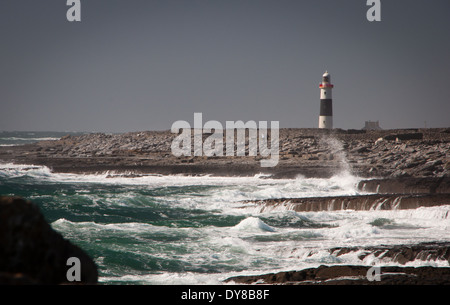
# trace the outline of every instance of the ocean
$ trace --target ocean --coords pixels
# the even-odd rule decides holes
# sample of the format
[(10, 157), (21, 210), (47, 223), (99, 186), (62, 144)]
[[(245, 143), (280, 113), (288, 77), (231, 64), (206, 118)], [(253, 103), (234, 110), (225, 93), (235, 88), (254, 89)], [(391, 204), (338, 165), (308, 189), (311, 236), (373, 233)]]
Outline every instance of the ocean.
[[(52, 173), (47, 167), (11, 164), (0, 164), (0, 195), (19, 196), (37, 203), (53, 228), (89, 254), (97, 264), (100, 284), (220, 284), (230, 276), (259, 274), (303, 269), (323, 265), (399, 265), (391, 260), (368, 255), (361, 260), (358, 251), (339, 256), (332, 255), (327, 249), (339, 247), (393, 245), (435, 241), (450, 241), (450, 205), (410, 210), (398, 210), (295, 212), (283, 207), (262, 210), (260, 205), (242, 202), (256, 199), (354, 195), (362, 193), (355, 188), (360, 178), (346, 171), (327, 179), (297, 177), (293, 179), (275, 179), (262, 175), (250, 177), (174, 176), (152, 175), (130, 178), (108, 174), (90, 175)], [(408, 261), (407, 266), (448, 266), (448, 261)], [(15, 140), (8, 134), (0, 139), (4, 145), (17, 144), (26, 137), (23, 133), (14, 135)], [(51, 134), (34, 134), (35, 141), (40, 138), (58, 138), (62, 135)]]
[(38, 141), (53, 140), (57, 140), (64, 136), (69, 134), (75, 136), (79, 135), (86, 134), (85, 132), (65, 132), (31, 131), (0, 131), (0, 146), (10, 146), (28, 144), (34, 143)]

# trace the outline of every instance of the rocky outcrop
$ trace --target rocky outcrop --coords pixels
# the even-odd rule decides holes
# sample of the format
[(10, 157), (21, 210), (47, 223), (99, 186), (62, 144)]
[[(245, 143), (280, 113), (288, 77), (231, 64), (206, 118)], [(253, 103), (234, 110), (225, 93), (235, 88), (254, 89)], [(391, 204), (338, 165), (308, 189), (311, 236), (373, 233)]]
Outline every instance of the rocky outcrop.
[[(361, 177), (380, 177), (384, 178), (413, 177), (441, 177), (450, 175), (450, 129), (415, 129), (370, 131), (362, 130), (332, 130), (283, 128), (279, 130), (279, 162), (275, 168), (262, 168), (260, 165), (261, 155), (240, 157), (234, 156), (191, 156), (175, 157), (171, 151), (171, 144), (176, 135), (168, 131), (150, 131), (119, 134), (107, 134), (99, 133), (76, 136), (66, 136), (57, 141), (44, 141), (33, 144), (13, 147), (0, 147), (0, 161), (26, 164), (45, 165), (58, 172), (76, 172), (93, 173), (113, 170), (119, 172), (131, 171), (148, 174), (200, 174), (252, 176), (259, 173), (272, 174), (274, 178), (292, 178), (298, 175), (309, 177), (330, 177), (342, 171), (347, 171)], [(246, 152), (248, 152), (248, 136), (246, 142)]]
[(81, 281), (72, 283), (92, 284), (97, 283), (98, 277), (97, 267), (91, 258), (79, 247), (66, 240), (47, 223), (38, 206), (31, 202), (20, 198), (8, 197), (0, 197), (0, 284), (57, 284), (70, 283), (67, 279), (67, 272), (72, 265), (67, 265), (68, 258), (75, 257), (80, 259)]
[(275, 208), (283, 207), (288, 210), (292, 210), (298, 212), (325, 211), (346, 210), (383, 210), (406, 209), (415, 209), (421, 207), (430, 207), (444, 205), (450, 205), (450, 192), (443, 194), (379, 194), (348, 196), (318, 197), (292, 198), (288, 198), (270, 199), (254, 201), (246, 201), (243, 203), (255, 203), (261, 205), (261, 211), (266, 211)]
[(411, 267), (383, 266), (379, 267), (380, 274), (379, 281), (372, 277), (367, 277), (369, 272), (371, 276), (375, 276), (369, 271), (372, 266), (363, 266), (343, 265), (327, 266), (323, 265), (316, 268), (311, 268), (298, 271), (291, 271), (252, 276), (240, 276), (229, 278), (224, 282), (232, 282), (240, 284), (274, 284), (307, 285), (362, 285), (366, 284), (375, 285), (450, 285), (450, 268), (445, 267), (437, 268), (428, 266), (422, 267)]
[(350, 253), (359, 253), (358, 258), (362, 261), (367, 257), (371, 255), (379, 260), (394, 262), (403, 265), (409, 262), (417, 260), (424, 261), (448, 261), (450, 266), (450, 242), (430, 242), (428, 243), (421, 243), (413, 245), (394, 245), (386, 246), (382, 245), (373, 247), (337, 247), (329, 250), (330, 254), (337, 257)]
[[(370, 281), (367, 277), (367, 273), (372, 266), (338, 265), (332, 266), (320, 266), (316, 268), (311, 268), (298, 271), (292, 271), (250, 276), (239, 276), (226, 279), (225, 282), (234, 282), (240, 284), (312, 284), (326, 285), (339, 284), (345, 285), (352, 284), (378, 284), (385, 285), (406, 284), (410, 285), (419, 284), (450, 284), (450, 268), (446, 267), (421, 267), (417, 268), (398, 266), (380, 266), (380, 281)], [(330, 255), (337, 257), (351, 253), (356, 253), (363, 264), (366, 257), (372, 256), (382, 263), (390, 263), (394, 262), (403, 265), (409, 262), (418, 260), (427, 262), (434, 261), (448, 261), (450, 266), (450, 243), (446, 242), (431, 242), (412, 245), (382, 245), (370, 247), (339, 247), (328, 249)], [(308, 256), (313, 255), (318, 251), (312, 249)]]
[(450, 176), (445, 176), (443, 177), (434, 177), (424, 178), (420, 177), (396, 178), (379, 179), (365, 180), (360, 181), (357, 186), (358, 190), (371, 193), (382, 193), (386, 194), (388, 193), (392, 194), (396, 193), (405, 194), (430, 193), (450, 193)]

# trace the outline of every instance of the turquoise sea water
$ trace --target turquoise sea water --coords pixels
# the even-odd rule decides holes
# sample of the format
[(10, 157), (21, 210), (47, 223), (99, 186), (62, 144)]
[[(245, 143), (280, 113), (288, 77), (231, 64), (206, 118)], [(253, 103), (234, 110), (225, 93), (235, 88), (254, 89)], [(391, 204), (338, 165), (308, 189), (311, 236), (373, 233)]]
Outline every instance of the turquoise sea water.
[[(101, 284), (220, 284), (222, 280), (234, 275), (253, 274), (299, 269), (326, 264), (391, 264), (370, 256), (361, 261), (356, 253), (335, 257), (327, 251), (330, 247), (343, 246), (413, 243), (424, 241), (450, 240), (449, 206), (402, 211), (331, 211), (299, 213), (290, 210), (288, 205), (274, 209), (263, 209), (255, 204), (242, 203), (246, 200), (288, 197), (351, 195), (357, 194), (355, 186), (359, 179), (346, 172), (329, 179), (272, 179), (259, 175), (252, 177), (224, 177), (148, 176), (132, 178), (110, 177), (107, 173), (95, 175), (56, 174), (43, 166), (0, 164), (0, 195), (21, 196), (38, 204), (49, 223), (66, 238), (78, 245), (92, 257), (98, 266)], [(412, 262), (413, 265), (431, 264), (448, 266), (448, 262)]]

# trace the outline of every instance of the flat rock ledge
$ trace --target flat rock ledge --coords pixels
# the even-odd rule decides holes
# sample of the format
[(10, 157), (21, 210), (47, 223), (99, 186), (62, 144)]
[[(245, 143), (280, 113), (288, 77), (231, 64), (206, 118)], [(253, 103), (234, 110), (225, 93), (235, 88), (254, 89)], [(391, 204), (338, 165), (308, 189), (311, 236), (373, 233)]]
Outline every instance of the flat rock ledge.
[[(268, 199), (253, 201), (244, 201), (244, 204), (254, 203), (260, 206), (262, 212), (281, 207), (285, 209), (300, 212), (332, 211), (343, 210), (390, 210), (413, 209), (421, 207), (431, 207), (445, 205), (450, 205), (450, 192), (443, 194), (378, 194), (347, 196), (319, 197), (289, 198)], [(450, 218), (450, 215), (445, 216)]]
[[(450, 268), (450, 242), (427, 242), (411, 245), (385, 245), (362, 247), (337, 247), (329, 249), (330, 255), (337, 257), (351, 253), (357, 253), (359, 259), (363, 262), (368, 257), (376, 258), (381, 261), (391, 261), (403, 265), (416, 260), (423, 261), (447, 261)], [(314, 254), (313, 250), (310, 255)]]
[(357, 186), (358, 190), (363, 192), (376, 193), (391, 194), (395, 193), (402, 194), (411, 194), (428, 193), (432, 194), (437, 193), (450, 193), (450, 176), (444, 176), (440, 177), (405, 177), (378, 179), (365, 179), (360, 181)]
[[(337, 247), (328, 249), (329, 254), (336, 257), (353, 253), (357, 255), (362, 265), (341, 265), (327, 266), (323, 265), (316, 268), (310, 268), (302, 270), (246, 276), (240, 276), (228, 278), (223, 282), (234, 282), (238, 284), (271, 284), (294, 285), (344, 285), (355, 284), (362, 285), (366, 284), (383, 285), (418, 285), (431, 284), (435, 285), (450, 284), (450, 268), (426, 266), (420, 267), (404, 267), (403, 265), (416, 260), (426, 262), (448, 261), (450, 267), (450, 242), (425, 242), (420, 244), (386, 245), (359, 247)], [(380, 266), (380, 281), (372, 281), (367, 278), (367, 273), (372, 266), (364, 265), (366, 257), (376, 258), (381, 263), (396, 263), (402, 266)], [(317, 250), (312, 249), (308, 256), (316, 254)]]
[[(9, 284), (13, 285), (26, 284), (96, 284), (98, 280), (98, 273), (96, 264), (82, 249), (65, 239), (48, 224), (37, 205), (29, 201), (14, 197), (0, 196), (0, 284)], [(80, 261), (80, 269), (81, 281), (68, 282), (67, 273), (73, 264), (66, 265), (69, 257), (77, 257)]]
[[(292, 285), (450, 285), (450, 268), (444, 267), (437, 268), (428, 266), (420, 267), (380, 266), (379, 269), (380, 272), (378, 280), (375, 277), (376, 273), (371, 271), (372, 266), (344, 265), (327, 266), (323, 265), (316, 268), (311, 268), (298, 271), (291, 271), (252, 276), (240, 276), (229, 278), (224, 282), (233, 282), (239, 284), (269, 284)], [(368, 272), (372, 277), (368, 276)]]

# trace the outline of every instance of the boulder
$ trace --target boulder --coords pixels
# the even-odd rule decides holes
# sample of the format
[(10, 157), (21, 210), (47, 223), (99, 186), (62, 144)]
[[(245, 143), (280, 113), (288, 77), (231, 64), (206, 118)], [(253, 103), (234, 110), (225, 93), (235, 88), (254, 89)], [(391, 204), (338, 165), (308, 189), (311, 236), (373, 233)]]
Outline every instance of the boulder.
[[(63, 238), (61, 234), (53, 230), (46, 220), (36, 204), (17, 197), (0, 197), (0, 284), (61, 284), (65, 283), (88, 284), (97, 283), (98, 279), (97, 267), (94, 262), (82, 249)], [(80, 262), (81, 282), (68, 282), (67, 273), (73, 264), (67, 265), (67, 260), (71, 257), (77, 257)]]

